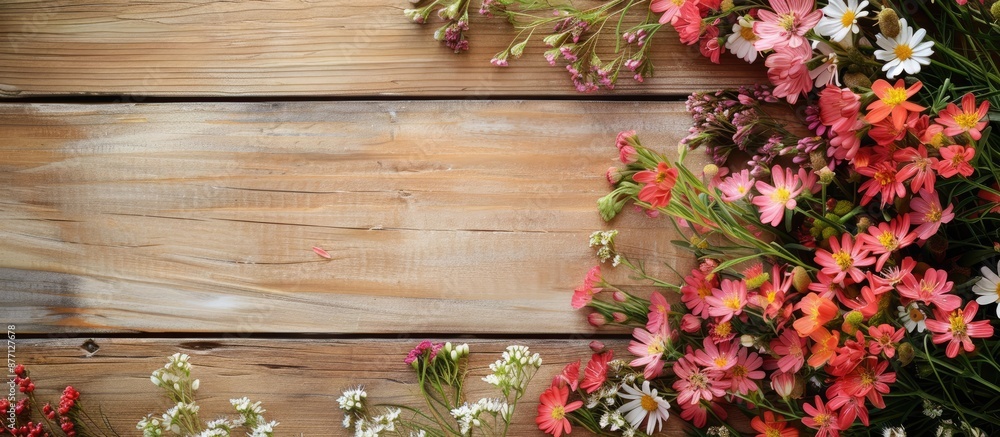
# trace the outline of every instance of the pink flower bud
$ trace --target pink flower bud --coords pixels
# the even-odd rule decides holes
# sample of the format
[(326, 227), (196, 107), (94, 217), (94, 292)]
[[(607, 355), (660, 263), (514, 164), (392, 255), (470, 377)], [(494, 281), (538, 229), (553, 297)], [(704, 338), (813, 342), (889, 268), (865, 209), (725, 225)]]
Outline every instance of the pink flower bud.
[(614, 312), (613, 311), (612, 316), (615, 322), (619, 323), (623, 323), (628, 320), (628, 318), (624, 313), (618, 312)]
[(636, 141), (636, 133), (633, 129), (628, 131), (621, 131), (618, 135), (616, 141), (616, 146), (619, 150), (625, 147), (625, 146), (634, 145)]
[(635, 162), (638, 160), (637, 153), (634, 147), (627, 145), (620, 149), (620, 159), (622, 163), (626, 164), (630, 164)]
[(599, 353), (605, 349), (605, 345), (601, 342), (596, 340), (590, 342), (589, 346), (591, 350), (595, 353)]
[(698, 317), (689, 313), (684, 315), (681, 319), (680, 326), (681, 330), (687, 333), (695, 333), (700, 331), (702, 323), (702, 320)]
[(606, 173), (606, 178), (610, 185), (615, 185), (623, 179), (617, 167), (609, 167)]
[(627, 300), (627, 296), (624, 292), (620, 291), (615, 291), (612, 295), (613, 299), (617, 302), (624, 302)]
[(600, 327), (604, 326), (607, 322), (606, 318), (601, 314), (597, 312), (593, 312), (588, 315), (588, 321), (592, 326), (596, 327)]
[(793, 393), (795, 386), (795, 377), (793, 373), (775, 372), (771, 378), (771, 386), (779, 396), (787, 400)]

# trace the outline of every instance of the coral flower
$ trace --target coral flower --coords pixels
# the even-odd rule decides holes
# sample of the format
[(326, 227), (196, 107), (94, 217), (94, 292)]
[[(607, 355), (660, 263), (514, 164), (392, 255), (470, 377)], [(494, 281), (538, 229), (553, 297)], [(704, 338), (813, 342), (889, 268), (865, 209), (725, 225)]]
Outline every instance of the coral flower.
[(953, 281), (947, 281), (947, 273), (943, 270), (938, 270), (931, 268), (925, 271), (919, 282), (914, 275), (908, 275), (904, 277), (902, 282), (897, 288), (900, 295), (909, 299), (917, 301), (929, 306), (933, 304), (942, 311), (951, 311), (959, 307), (962, 301), (960, 297), (950, 293), (954, 285)]
[(813, 82), (807, 63), (812, 58), (812, 52), (809, 45), (805, 44), (797, 47), (790, 46), (777, 49), (765, 59), (765, 65), (768, 69), (768, 78), (775, 87), (772, 92), (775, 97), (784, 98), (791, 104), (795, 104), (800, 95), (807, 93), (813, 88)]
[(670, 311), (670, 305), (663, 296), (663, 295), (657, 292), (653, 292), (650, 297), (650, 301), (647, 325), (646, 329), (651, 332), (654, 332), (659, 330), (661, 324), (668, 323), (667, 318)]
[(709, 315), (713, 317), (720, 317), (722, 322), (730, 320), (733, 316), (740, 315), (747, 303), (747, 290), (744, 282), (725, 279), (722, 280), (720, 288), (713, 289), (712, 295), (705, 298), (705, 302), (709, 307)]
[(896, 129), (901, 129), (906, 121), (909, 111), (922, 112), (925, 108), (907, 100), (920, 90), (923, 84), (918, 81), (907, 89), (903, 80), (899, 79), (893, 87), (887, 81), (880, 79), (873, 83), (871, 89), (879, 99), (870, 104), (866, 109), (870, 112), (864, 117), (867, 122), (874, 124), (890, 116)]
[(841, 427), (836, 417), (836, 413), (825, 405), (821, 397), (817, 395), (815, 398), (815, 406), (805, 403), (802, 409), (811, 417), (806, 417), (802, 418), (802, 423), (809, 427), (817, 430), (816, 437), (834, 437), (839, 436), (839, 431), (841, 431)]
[(676, 400), (679, 405), (697, 404), (702, 400), (710, 401), (715, 398), (724, 396), (729, 385), (729, 381), (720, 381), (721, 372), (704, 370), (693, 363), (686, 357), (682, 357), (674, 364), (673, 368), (676, 378), (672, 386), (678, 392)]
[(802, 192), (803, 188), (797, 174), (788, 168), (783, 169), (776, 165), (772, 169), (773, 186), (760, 181), (756, 182), (755, 186), (761, 195), (754, 197), (752, 203), (758, 207), (761, 215), (760, 219), (762, 223), (768, 223), (772, 226), (777, 226), (782, 220), (786, 209), (790, 210), (795, 208), (797, 204), (795, 198)]
[(792, 325), (801, 337), (810, 336), (812, 333), (837, 316), (838, 312), (838, 307), (834, 302), (829, 299), (821, 297), (814, 293), (808, 293), (794, 308), (803, 312), (803, 316), (797, 319)]
[(649, 203), (652, 209), (666, 206), (670, 201), (672, 193), (672, 189), (676, 182), (678, 174), (678, 170), (669, 166), (667, 163), (659, 162), (656, 171), (649, 170), (638, 172), (633, 175), (633, 180), (638, 183), (646, 184), (638, 193), (639, 200)]
[(597, 293), (603, 290), (594, 286), (602, 283), (600, 267), (599, 265), (592, 268), (587, 275), (582, 286), (574, 290), (574, 294), (571, 301), (572, 308), (576, 309), (580, 309), (589, 304), (596, 293)]
[(853, 129), (858, 119), (858, 115), (860, 111), (860, 96), (855, 93), (848, 88), (839, 88), (832, 85), (827, 85), (820, 93), (819, 101), (820, 115), (821, 122), (835, 131), (845, 133)]
[(571, 424), (567, 417), (567, 414), (579, 408), (583, 405), (581, 401), (577, 401), (567, 404), (569, 393), (568, 387), (551, 386), (543, 392), (539, 399), (538, 414), (536, 418), (536, 423), (539, 429), (548, 434), (558, 437), (564, 433), (569, 434), (571, 431)]
[(881, 207), (884, 207), (898, 197), (903, 197), (906, 193), (904, 182), (905, 178), (898, 175), (897, 164), (892, 161), (880, 161), (871, 165), (855, 169), (858, 173), (869, 178), (861, 186), (862, 197), (860, 203), (862, 205), (867, 205), (877, 193), (881, 195)]
[(754, 32), (760, 39), (755, 42), (755, 48), (759, 51), (789, 47), (794, 49), (804, 46), (808, 47), (808, 41), (804, 36), (823, 18), (823, 12), (815, 9), (815, 2), (811, 0), (769, 0), (773, 12), (763, 9), (758, 9), (758, 21), (754, 23)]
[(673, 25), (680, 17), (680, 13), (681, 7), (689, 0), (653, 0), (650, 4), (650, 11), (657, 13), (662, 13), (659, 19), (660, 24), (669, 24)]
[(579, 374), (581, 363), (580, 359), (575, 362), (567, 364), (561, 372), (553, 378), (552, 385), (564, 386), (568, 386), (571, 391), (576, 391), (579, 384)]
[(710, 371), (726, 371), (736, 365), (739, 346), (737, 343), (724, 343), (717, 345), (708, 338), (704, 338), (703, 343), (704, 349), (695, 351), (693, 358), (694, 362)]
[(889, 385), (896, 382), (896, 372), (886, 372), (890, 362), (874, 357), (868, 357), (842, 379), (844, 392), (853, 397), (866, 397), (876, 408), (886, 408), (882, 395), (890, 392)]
[(681, 287), (681, 300), (690, 311), (695, 315), (702, 318), (707, 318), (711, 317), (709, 313), (710, 306), (706, 303), (705, 299), (713, 294), (713, 289), (718, 285), (717, 276), (713, 274), (704, 272), (699, 269), (693, 269), (690, 275), (685, 278), (685, 285)]
[(926, 148), (922, 143), (915, 148), (907, 148), (898, 150), (894, 152), (893, 159), (904, 164), (903, 168), (899, 172), (899, 177), (910, 180), (910, 189), (914, 193), (922, 189), (928, 191), (934, 191), (936, 177), (933, 167), (937, 161), (937, 158), (929, 158)]
[(976, 141), (980, 140), (982, 135), (981, 130), (985, 128), (987, 124), (986, 118), (989, 107), (989, 101), (984, 100), (976, 109), (975, 101), (975, 97), (972, 93), (968, 93), (962, 97), (962, 106), (961, 110), (953, 103), (949, 103), (943, 111), (939, 112), (938, 117), (935, 122), (945, 126), (944, 134), (950, 136), (955, 136), (965, 132), (968, 132), (972, 139)]
[(950, 145), (952, 146), (943, 147), (938, 150), (942, 158), (934, 165), (934, 169), (944, 178), (949, 178), (957, 174), (966, 177), (971, 176), (975, 169), (968, 163), (975, 157), (975, 149), (971, 147), (967, 147), (960, 145)]
[(810, 351), (811, 353), (807, 361), (811, 367), (819, 368), (836, 357), (840, 335), (840, 331), (830, 331), (825, 328), (820, 327), (809, 336), (815, 342)]
[(876, 226), (869, 227), (867, 233), (859, 234), (859, 241), (864, 244), (864, 248), (870, 251), (872, 255), (878, 256), (875, 266), (876, 270), (880, 271), (891, 254), (913, 243), (916, 239), (916, 233), (909, 232), (910, 224), (909, 215), (904, 214), (894, 218), (888, 223), (883, 222)]
[(584, 370), (584, 377), (580, 387), (584, 388), (588, 394), (598, 390), (605, 383), (607, 376), (608, 364), (613, 357), (613, 350), (608, 350), (602, 353), (594, 354)]
[(750, 175), (749, 170), (745, 169), (738, 173), (734, 174), (722, 181), (718, 188), (721, 193), (721, 197), (724, 201), (733, 202), (742, 199), (747, 196), (753, 186), (755, 181)]
[(730, 382), (731, 386), (730, 390), (738, 393), (742, 395), (747, 395), (751, 392), (759, 390), (759, 387), (755, 381), (762, 380), (766, 375), (764, 371), (759, 369), (763, 366), (763, 359), (756, 353), (740, 347), (736, 359), (736, 364), (726, 372), (726, 377)]
[(864, 244), (856, 244), (849, 233), (845, 233), (838, 243), (836, 236), (830, 237), (829, 242), (831, 248), (829, 252), (823, 249), (817, 249), (814, 259), (817, 264), (822, 267), (821, 272), (825, 274), (833, 276), (832, 282), (841, 283), (849, 276), (856, 284), (861, 282), (866, 278), (860, 267), (869, 266), (876, 263), (876, 259), (869, 256), (870, 251), (864, 248)]
[(776, 415), (770, 411), (765, 411), (763, 415), (763, 420), (759, 417), (754, 417), (751, 422), (751, 427), (759, 433), (756, 437), (798, 437), (800, 433), (794, 428), (786, 428), (787, 423), (782, 415)]
[(805, 363), (804, 352), (806, 344), (805, 339), (799, 336), (796, 331), (789, 329), (785, 329), (779, 337), (772, 339), (770, 345), (775, 354), (779, 356), (777, 363), (778, 367), (782, 372), (789, 373), (794, 373), (801, 369)]
[(668, 324), (661, 324), (660, 329), (653, 333), (641, 328), (635, 328), (633, 332), (634, 339), (630, 343), (628, 349), (630, 352), (639, 357), (630, 362), (632, 367), (645, 366), (644, 375), (645, 379), (651, 379), (659, 376), (663, 368), (663, 363), (662, 358), (664, 353), (670, 345), (671, 339)]
[(930, 191), (922, 190), (918, 193), (919, 197), (914, 197), (910, 203), (911, 212), (909, 214), (911, 223), (918, 225), (914, 232), (916, 233), (919, 240), (927, 240), (937, 232), (941, 224), (948, 223), (954, 218), (953, 205), (949, 204), (946, 208), (942, 209), (937, 193)]
[(969, 301), (964, 309), (958, 309), (947, 314), (937, 314), (937, 318), (926, 320), (927, 329), (933, 333), (932, 342), (936, 344), (949, 342), (946, 348), (946, 355), (950, 358), (956, 357), (960, 346), (967, 352), (971, 352), (976, 349), (970, 338), (989, 338), (993, 336), (994, 329), (988, 320), (972, 322), (980, 305), (974, 301)]
[(903, 337), (905, 330), (902, 328), (896, 328), (888, 324), (883, 324), (873, 327), (869, 327), (868, 333), (871, 338), (869, 345), (869, 354), (876, 355), (883, 352), (887, 358), (893, 358), (895, 354), (895, 350), (896, 346)]

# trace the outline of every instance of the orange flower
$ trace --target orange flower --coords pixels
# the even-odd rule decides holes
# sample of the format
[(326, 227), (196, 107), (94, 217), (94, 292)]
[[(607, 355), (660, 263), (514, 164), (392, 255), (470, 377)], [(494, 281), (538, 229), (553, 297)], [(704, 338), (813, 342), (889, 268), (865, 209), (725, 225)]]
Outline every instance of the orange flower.
[(807, 362), (811, 366), (815, 368), (821, 367), (833, 358), (839, 345), (839, 331), (831, 332), (824, 328), (820, 327), (809, 336), (815, 342), (811, 349), (811, 354)]
[(901, 130), (910, 111), (919, 112), (927, 109), (907, 100), (923, 87), (919, 81), (907, 89), (902, 78), (896, 82), (895, 86), (891, 86), (887, 81), (880, 79), (873, 83), (871, 89), (879, 99), (873, 102), (866, 108), (869, 112), (865, 117), (866, 122), (873, 124), (891, 116), (892, 123), (896, 130)]
[(822, 326), (836, 317), (838, 310), (837, 305), (830, 299), (821, 297), (815, 293), (808, 293), (794, 308), (803, 312), (803, 316), (799, 318), (793, 323), (793, 327), (799, 333), (800, 337), (805, 337), (809, 336), (818, 329), (822, 329)]

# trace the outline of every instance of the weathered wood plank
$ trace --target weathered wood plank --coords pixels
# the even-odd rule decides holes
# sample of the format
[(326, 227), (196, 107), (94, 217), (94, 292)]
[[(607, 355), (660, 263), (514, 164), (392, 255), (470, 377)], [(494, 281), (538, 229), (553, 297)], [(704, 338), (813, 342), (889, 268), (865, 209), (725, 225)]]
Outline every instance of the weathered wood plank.
[[(472, 51), (457, 57), (431, 38), (437, 25), (418, 26), (407, 21), (400, 11), (412, 5), (407, 0), (307, 1), (292, 0), (131, 2), (126, 0), (101, 0), (82, 3), (62, 0), (6, 0), (0, 4), (0, 96), (19, 96), (117, 94), (151, 96), (244, 96), (281, 95), (328, 96), (367, 95), (405, 96), (576, 95), (562, 67), (549, 67), (538, 47), (529, 50), (515, 69), (491, 68), (489, 59), (506, 47), (514, 31), (505, 23), (477, 16), (472, 17)], [(747, 84), (764, 80), (762, 66), (752, 66), (726, 55), (722, 66), (710, 64), (694, 48), (680, 44), (673, 30), (656, 35), (654, 63), (660, 70), (642, 86), (625, 80), (614, 94), (685, 94), (695, 90)]]
[[(342, 414), (338, 411), (336, 399), (343, 390), (359, 384), (365, 385), (371, 402), (422, 406), (414, 374), (403, 361), (406, 354), (419, 340), (277, 340), (251, 339), (194, 340), (106, 339), (98, 338), (93, 341), (100, 348), (92, 355), (82, 348), (83, 339), (23, 340), (18, 343), (18, 362), (27, 365), (36, 381), (38, 398), (55, 402), (64, 386), (71, 385), (81, 391), (83, 402), (94, 412), (99, 406), (107, 413), (115, 429), (123, 435), (134, 435), (134, 424), (147, 414), (164, 411), (169, 405), (149, 379), (150, 372), (163, 365), (169, 355), (178, 352), (189, 354), (194, 367), (192, 375), (201, 381), (198, 400), (205, 419), (209, 420), (230, 412), (229, 399), (246, 396), (263, 403), (268, 419), (281, 422), (277, 435), (330, 436), (348, 435), (341, 426)], [(516, 411), (511, 436), (544, 436), (534, 425), (538, 396), (566, 363), (590, 357), (586, 340), (532, 340), (510, 341), (452, 339), (470, 344), (470, 374), (467, 384), (470, 400), (497, 395), (487, 383), (478, 380), (489, 372), (488, 365), (497, 359), (508, 344), (522, 344), (543, 356), (543, 365)], [(673, 416), (662, 436), (682, 436), (683, 425)], [(626, 355), (625, 340), (607, 343)]]
[[(5, 293), (0, 318), (27, 333), (160, 331), (165, 332), (488, 333), (591, 333), (583, 314), (569, 310), (569, 295), (595, 260), (585, 241), (593, 230), (615, 227), (622, 231), (619, 248), (634, 255), (656, 255), (679, 266), (691, 260), (668, 242), (677, 236), (667, 222), (627, 213), (609, 226), (598, 217), (595, 200), (608, 191), (603, 172), (615, 162), (614, 136), (619, 129), (636, 128), (647, 142), (672, 150), (690, 122), (680, 103), (470, 102), (395, 102), (103, 105), (12, 104), (0, 107), (0, 200), (0, 289)], [(334, 258), (328, 261), (314, 254), (311, 246), (324, 247)], [(657, 269), (669, 279), (669, 268)]]

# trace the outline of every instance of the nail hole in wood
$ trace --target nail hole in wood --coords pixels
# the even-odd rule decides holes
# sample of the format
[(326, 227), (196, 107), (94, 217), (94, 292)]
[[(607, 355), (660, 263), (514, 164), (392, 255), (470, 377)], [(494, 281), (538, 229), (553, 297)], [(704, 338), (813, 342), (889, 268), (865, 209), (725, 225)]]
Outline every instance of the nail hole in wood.
[(101, 348), (93, 339), (89, 339), (81, 345), (82, 349), (87, 352), (88, 357), (93, 355)]

